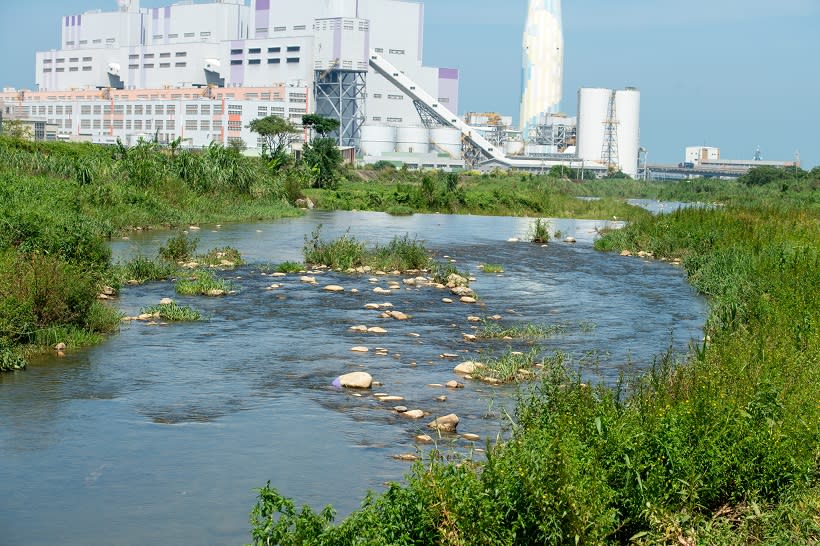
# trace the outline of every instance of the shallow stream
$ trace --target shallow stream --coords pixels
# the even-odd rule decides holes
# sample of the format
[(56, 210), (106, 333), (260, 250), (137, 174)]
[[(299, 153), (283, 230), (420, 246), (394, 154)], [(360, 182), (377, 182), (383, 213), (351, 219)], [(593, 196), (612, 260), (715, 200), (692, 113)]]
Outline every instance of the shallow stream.
[[(476, 351), (503, 352), (509, 342), (466, 343), (461, 334), (475, 331), (467, 316), (502, 316), (501, 324), (532, 323), (560, 325), (559, 333), (538, 343), (546, 351), (568, 351), (589, 378), (613, 383), (624, 366), (644, 368), (669, 347), (685, 352), (691, 339), (701, 338), (706, 305), (687, 284), (681, 270), (665, 263), (600, 253), (591, 248), (595, 233), (605, 222), (554, 219), (551, 228), (578, 239), (575, 245), (552, 241), (546, 248), (509, 239), (526, 239), (531, 219), (435, 215), (394, 217), (379, 213), (315, 212), (302, 218), (262, 224), (206, 226), (196, 233), (200, 250), (229, 245), (239, 249), (249, 265), (220, 274), (233, 279), (240, 292), (224, 298), (176, 297), (171, 282), (124, 288), (116, 304), (129, 316), (167, 296), (205, 312), (210, 321), (162, 326), (131, 323), (101, 346), (37, 360), (24, 372), (0, 376), (0, 542), (5, 545), (47, 545), (242, 544), (249, 541), (247, 518), (258, 488), (268, 480), (282, 492), (316, 508), (331, 502), (342, 515), (356, 508), (368, 489), (381, 490), (385, 482), (399, 480), (410, 466), (391, 457), (416, 451), (414, 437), (433, 416), (455, 412), (461, 419), (458, 430), (492, 438), (504, 433), (503, 407), (512, 412), (515, 389), (468, 381), (459, 391), (427, 386), (456, 378), (452, 368), (462, 360), (482, 358)], [(387, 242), (396, 234), (420, 238), (438, 256), (473, 274), (480, 304), (442, 303), (449, 294), (438, 289), (406, 287), (389, 295), (373, 294), (373, 288), (404, 277), (382, 277), (374, 285), (367, 276), (322, 273), (317, 286), (302, 284), (296, 274), (279, 281), (263, 274), (260, 265), (302, 260), (303, 239), (321, 223), (325, 239), (347, 232), (368, 243)], [(383, 384), (375, 390), (404, 397), (403, 405), (430, 412), (432, 417), (413, 422), (390, 411), (393, 404), (335, 389), (330, 384), (341, 373), (366, 370)], [(144, 232), (111, 244), (116, 257), (152, 256), (172, 232)], [(405, 321), (382, 319), (364, 304), (389, 302), (413, 318)], [(359, 324), (387, 328), (384, 335), (353, 333), (348, 328)], [(480, 263), (502, 264), (504, 274), (483, 274), (477, 268)], [(444, 439), (444, 448), (470, 449), (462, 439)], [(330, 283), (346, 287), (345, 293), (333, 294), (320, 289)], [(351, 346), (371, 347), (367, 354), (351, 353)], [(375, 356), (375, 347), (388, 348), (388, 356)], [(279, 290), (265, 290), (273, 281), (284, 285)], [(443, 353), (459, 354), (457, 359), (440, 358)]]

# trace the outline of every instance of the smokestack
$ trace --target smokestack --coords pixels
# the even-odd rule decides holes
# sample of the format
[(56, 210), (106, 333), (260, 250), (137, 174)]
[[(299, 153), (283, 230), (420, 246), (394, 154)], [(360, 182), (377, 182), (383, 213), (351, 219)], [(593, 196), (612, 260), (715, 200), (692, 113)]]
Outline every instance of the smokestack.
[(557, 112), (562, 96), (564, 45), (562, 27), (561, 0), (529, 0), (528, 14), (523, 39), (523, 57), (522, 92), (520, 116), (520, 125), (526, 140), (530, 130), (537, 125), (543, 114)]

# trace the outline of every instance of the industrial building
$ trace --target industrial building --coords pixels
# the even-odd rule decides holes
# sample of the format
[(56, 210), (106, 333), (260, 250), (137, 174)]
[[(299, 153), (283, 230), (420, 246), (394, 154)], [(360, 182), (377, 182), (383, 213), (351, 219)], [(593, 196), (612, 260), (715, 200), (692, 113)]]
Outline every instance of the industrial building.
[(11, 115), (53, 128), (48, 134), (58, 139), (135, 143), (141, 138), (167, 142), (182, 139), (182, 146), (203, 147), (215, 141), (224, 145), (241, 142), (251, 153), (260, 151), (262, 143), (247, 127), (252, 120), (274, 114), (300, 125), (302, 114), (315, 113), (340, 120), (339, 145), (355, 147), (360, 162), (392, 161), (419, 168), (516, 169), (541, 172), (557, 164), (604, 173), (619, 170), (633, 177), (638, 175), (640, 94), (637, 90), (581, 89), (577, 118), (557, 113), (563, 86), (563, 42), (560, 0), (530, 0), (524, 36), (520, 127), (513, 127), (512, 117), (477, 113), (459, 117), (459, 70), (427, 66), (423, 65), (424, 3), (407, 0), (255, 0), (213, 0), (208, 3), (180, 2), (161, 8), (142, 9), (138, 0), (117, 0), (117, 11), (95, 11), (61, 17), (61, 49), (36, 53), (36, 91), (5, 90), (0, 100)]

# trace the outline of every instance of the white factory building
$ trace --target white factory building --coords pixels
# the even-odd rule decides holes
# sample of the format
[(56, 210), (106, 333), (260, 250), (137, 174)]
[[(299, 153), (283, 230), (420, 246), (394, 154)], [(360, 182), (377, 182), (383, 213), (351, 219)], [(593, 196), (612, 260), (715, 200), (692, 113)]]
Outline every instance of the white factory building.
[[(424, 4), (401, 0), (250, 0), (215, 0), (209, 3), (180, 2), (161, 8), (142, 9), (138, 0), (119, 0), (117, 11), (96, 11), (64, 16), (60, 21), (61, 49), (36, 53), (36, 91), (3, 93), (0, 100), (55, 125), (59, 136), (110, 137), (131, 137), (157, 131), (158, 121), (162, 136), (190, 138), (193, 145), (205, 145), (212, 139), (226, 144), (228, 138), (243, 138), (251, 149), (257, 146), (246, 131), (236, 134), (237, 123), (243, 127), (265, 110), (299, 121), (305, 112), (341, 115), (348, 140), (359, 139), (361, 128), (365, 123), (394, 129), (420, 127), (422, 123), (413, 101), (368, 65), (373, 51), (409, 77), (449, 110), (458, 112), (459, 75), (457, 69), (428, 67), (422, 65), (424, 30)], [(207, 111), (224, 110), (224, 119), (202, 118), (203, 106), (214, 102)], [(168, 120), (167, 106), (171, 105), (176, 117)], [(140, 117), (134, 113), (142, 100)]]

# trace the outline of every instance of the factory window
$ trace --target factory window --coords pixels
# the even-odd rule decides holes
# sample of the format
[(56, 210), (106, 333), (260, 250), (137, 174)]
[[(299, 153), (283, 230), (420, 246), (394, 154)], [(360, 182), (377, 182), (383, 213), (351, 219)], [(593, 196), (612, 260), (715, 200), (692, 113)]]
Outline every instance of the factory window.
[(113, 121), (113, 128), (116, 129), (123, 129), (123, 120), (121, 119), (117, 119)]
[(202, 105), (201, 108), (200, 113), (201, 111), (201, 115), (210, 115), (210, 105)]
[(176, 110), (175, 105), (168, 105), (167, 108), (167, 114), (170, 115), (174, 115)]
[(375, 52), (378, 53), (383, 53), (384, 51), (384, 49), (382, 48), (375, 48)]
[(228, 106), (228, 111), (229, 115), (241, 115), (243, 111), (243, 109), (242, 105), (232, 104)]
[(152, 104), (151, 106), (150, 104), (145, 106), (145, 111), (146, 115), (151, 115), (152, 113)]
[(216, 115), (220, 115), (223, 113), (222, 104), (218, 103), (213, 105), (213, 114)]
[(269, 52), (267, 53), (277, 53), (281, 52), (281, 47), (269, 47), (267, 51)]
[(91, 113), (91, 105), (81, 105), (81, 114), (84, 115), (90, 115)]
[(157, 130), (161, 130), (165, 127), (164, 126), (163, 120), (156, 120), (155, 122), (155, 126)]
[(380, 93), (374, 93), (373, 96), (373, 98), (381, 98), (384, 96)]
[(171, 119), (172, 120), (167, 120), (166, 127), (167, 130), (175, 130), (175, 120)]
[(139, 64), (129, 64), (129, 69), (139, 69)]
[(296, 52), (300, 51), (300, 46), (288, 46), (287, 48), (287, 52)]
[(286, 31), (286, 27), (284, 26), (278, 26), (273, 28), (274, 32), (282, 32)]
[(297, 25), (299, 26), (294, 26), (293, 29), (295, 31), (301, 31), (306, 30), (306, 26), (304, 25)]
[(83, 62), (92, 62), (93, 60), (93, 58), (91, 57), (84, 57), (82, 58)]
[(74, 45), (74, 41), (67, 41), (66, 44), (68, 46), (72, 46)]
[(56, 63), (60, 64), (65, 62), (65, 59), (63, 58), (58, 58), (57, 60), (56, 58)]
[(285, 112), (285, 108), (283, 107), (271, 107), (271, 113), (283, 113)]
[(180, 52), (176, 52), (175, 55), (177, 57), (187, 57), (187, 52), (181, 51)]
[(83, 119), (80, 123), (81, 129), (91, 129), (91, 120), (87, 119)]
[(142, 120), (134, 120), (134, 129), (137, 130), (142, 130)]
[(128, 58), (130, 59), (128, 60), (134, 60), (139, 59), (139, 54), (130, 54)]
[(386, 120), (388, 122), (392, 122), (399, 123), (403, 122), (403, 118), (388, 117)]
[(405, 54), (405, 50), (401, 49), (390, 49), (389, 52), (390, 54), (403, 55)]
[(203, 37), (209, 37), (211, 36), (211, 32), (200, 32), (200, 36)]
[(372, 121), (376, 121), (378, 122), (382, 121), (382, 120), (381, 116), (374, 116), (373, 118), (372, 116)]
[(52, 69), (50, 68), (47, 68), (43, 69), (43, 72), (46, 73), (51, 73), (52, 71)]
[(160, 63), (160, 68), (170, 68), (171, 66), (171, 64), (169, 63)]
[(168, 34), (168, 36), (166, 36), (170, 39), (177, 39), (179, 35), (175, 33), (171, 33), (173, 34)]
[(261, 60), (259, 59), (252, 59), (248, 61), (249, 66), (250, 65), (257, 65), (261, 64)]
[(305, 107), (291, 107), (290, 110), (290, 112), (301, 113), (306, 113), (306, 111)]
[(86, 40), (80, 40), (79, 43), (81, 45), (85, 45), (89, 42)]
[(187, 33), (184, 33), (184, 37), (186, 38), (190, 38), (195, 36), (195, 33), (191, 32)]
[(57, 105), (55, 109), (55, 114), (58, 115), (63, 115), (64, 108), (62, 107), (64, 106)]
[(196, 130), (197, 128), (197, 120), (193, 119), (187, 119), (185, 123), (185, 129), (188, 130)]
[(65, 114), (69, 116), (71, 116), (73, 112), (73, 109), (71, 105), (65, 107)]
[(153, 35), (153, 39), (157, 40), (161, 40), (163, 37), (163, 35), (159, 34), (155, 35)]
[(116, 40), (115, 38), (108, 38), (107, 40), (106, 38), (106, 43), (109, 44), (113, 44), (117, 41)]
[(262, 117), (264, 117), (268, 115), (268, 109), (267, 107), (259, 106), (257, 112), (257, 116)]
[(50, 59), (44, 59), (43, 62), (45, 64), (51, 64), (52, 62), (52, 60)]
[(175, 67), (182, 68), (186, 67), (187, 65), (187, 63), (185, 62), (177, 62), (176, 64), (175, 62)]
[(198, 112), (198, 108), (196, 104), (188, 104), (185, 111), (186, 115), (196, 115)]
[(256, 33), (259, 34), (263, 33), (267, 33), (268, 29), (265, 27), (260, 27), (256, 28)]
[(231, 49), (230, 54), (233, 55), (240, 55), (243, 53), (243, 49)]
[(249, 54), (260, 54), (261, 52), (261, 48), (250, 48), (248, 51)]
[(149, 69), (154, 68), (154, 64), (152, 63), (147, 63), (143, 65), (143, 68)]
[(388, 94), (388, 99), (395, 100), (403, 100), (403, 95), (397, 94)]
[(73, 58), (71, 58), (70, 57), (69, 62), (75, 63), (79, 61), (79, 58), (75, 58), (77, 57)]
[(228, 131), (237, 132), (241, 131), (241, 121), (228, 121)]
[[(299, 63), (301, 59), (293, 57), (289, 57), (288, 59), (287, 57), (287, 63)], [(59, 68), (58, 70), (60, 70)]]
[(242, 60), (231, 60), (231, 65), (241, 65), (243, 64)]
[(209, 131), (210, 129), (210, 122), (206, 120), (202, 120), (200, 123), (200, 130), (205, 131)]
[(93, 128), (96, 129), (100, 129), (101, 127), (101, 122), (99, 119), (95, 119), (94, 121), (93, 119)]
[(155, 108), (155, 114), (160, 115), (162, 115), (164, 112), (164, 106), (160, 105), (157, 105)]
[(269, 63), (267, 64), (279, 64), (281, 63), (281, 59), (277, 58), (269, 58), (267, 62)]
[(94, 39), (92, 43), (95, 44), (99, 44), (103, 41), (100, 39)]
[(128, 130), (132, 129), (132, 120), (128, 119), (127, 121), (126, 119), (126, 129)]
[(160, 58), (170, 58), (171, 55), (170, 52), (163, 52), (165, 53), (160, 53)]
[(56, 72), (63, 72), (66, 70), (63, 68), (58, 68), (57, 67)]
[(71, 72), (75, 72), (79, 71), (79, 68), (77, 67), (70, 67), (69, 70)]
[(156, 56), (152, 53), (148, 53), (144, 54), (144, 59), (152, 59)]

